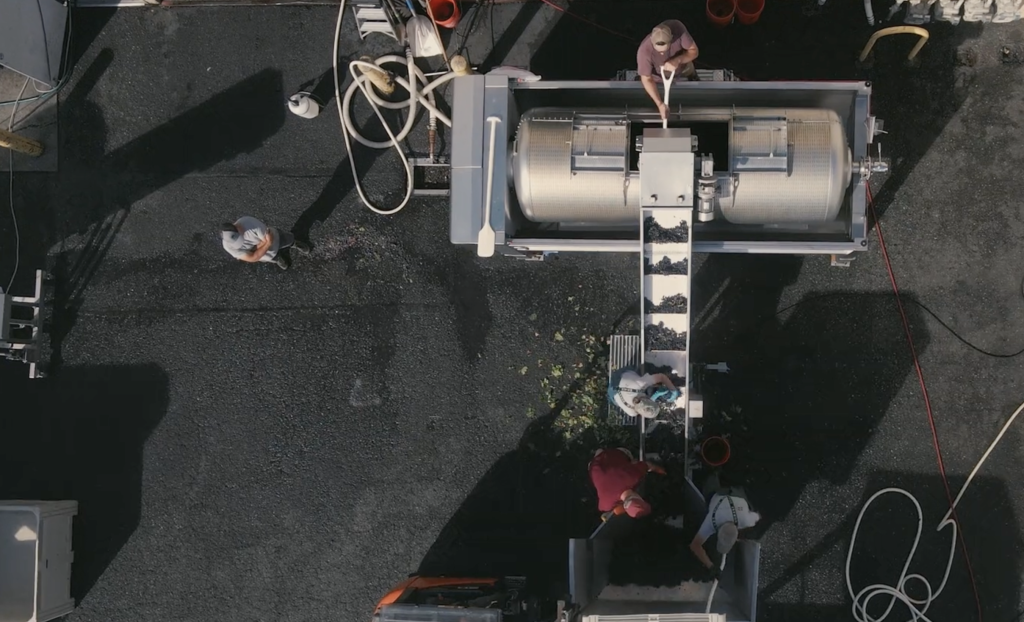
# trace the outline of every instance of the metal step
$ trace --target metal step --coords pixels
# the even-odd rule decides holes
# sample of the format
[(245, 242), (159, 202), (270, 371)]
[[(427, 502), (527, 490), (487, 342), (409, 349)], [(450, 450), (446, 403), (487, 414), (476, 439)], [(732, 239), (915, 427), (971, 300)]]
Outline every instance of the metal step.
[[(623, 369), (632, 369), (640, 371), (641, 363), (641, 337), (637, 335), (613, 335), (610, 341), (609, 364), (608, 374), (610, 383), (614, 373)], [(608, 405), (608, 418), (619, 417), (623, 426), (636, 426), (636, 417), (628, 414), (611, 401)]]
[(356, 4), (352, 6), (353, 13), (361, 40), (370, 34), (375, 33), (385, 34), (401, 42), (399, 35), (400, 25), (398, 18), (388, 0), (361, 0)]

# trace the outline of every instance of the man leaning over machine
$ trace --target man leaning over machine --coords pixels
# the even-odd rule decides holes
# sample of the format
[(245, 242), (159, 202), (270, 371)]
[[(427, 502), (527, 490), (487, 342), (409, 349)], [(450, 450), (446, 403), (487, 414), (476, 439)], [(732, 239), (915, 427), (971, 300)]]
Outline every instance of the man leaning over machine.
[(682, 22), (678, 20), (668, 20), (654, 27), (651, 33), (640, 44), (637, 54), (638, 73), (646, 91), (656, 105), (662, 118), (667, 119), (668, 110), (659, 93), (657, 84), (662, 82), (662, 71), (675, 74), (675, 78), (695, 78), (696, 74), (693, 62), (698, 56), (699, 52), (697, 45)]
[(715, 491), (708, 501), (708, 512), (690, 545), (691, 550), (713, 576), (717, 578), (720, 572), (720, 565), (716, 565), (710, 558), (704, 548), (705, 543), (712, 535), (716, 536), (716, 548), (721, 556), (727, 555), (738, 539), (739, 531), (755, 526), (761, 516), (756, 512), (752, 511), (742, 489), (738, 488), (721, 488), (717, 474), (711, 474), (703, 489)]

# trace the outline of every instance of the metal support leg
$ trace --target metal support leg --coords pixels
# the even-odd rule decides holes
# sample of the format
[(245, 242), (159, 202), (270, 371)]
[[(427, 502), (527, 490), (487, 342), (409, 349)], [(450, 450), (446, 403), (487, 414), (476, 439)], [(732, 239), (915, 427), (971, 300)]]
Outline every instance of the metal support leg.
[(39, 378), (43, 376), (39, 368), (39, 344), (42, 331), (42, 286), (43, 276), (41, 270), (36, 270), (35, 294), (29, 297), (13, 296), (5, 293), (0, 296), (0, 355), (10, 360), (19, 360), (29, 365), (29, 378)]

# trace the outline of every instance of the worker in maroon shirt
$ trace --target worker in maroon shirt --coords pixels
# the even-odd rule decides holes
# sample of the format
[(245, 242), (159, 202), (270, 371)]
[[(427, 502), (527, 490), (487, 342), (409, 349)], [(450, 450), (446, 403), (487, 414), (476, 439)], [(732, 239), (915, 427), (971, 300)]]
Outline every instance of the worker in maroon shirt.
[(649, 462), (635, 461), (629, 451), (623, 448), (599, 450), (588, 466), (589, 474), (598, 495), (598, 508), (602, 513), (602, 520), (605, 521), (613, 515), (625, 514), (633, 518), (639, 518), (650, 514), (652, 508), (635, 490), (650, 471), (665, 474), (664, 469)]
[(638, 73), (645, 90), (655, 103), (663, 119), (667, 118), (668, 111), (658, 90), (657, 84), (662, 82), (662, 69), (668, 74), (674, 72), (674, 79), (685, 78), (690, 79), (695, 77), (694, 60), (698, 57), (699, 51), (695, 42), (682, 22), (677, 20), (668, 20), (656, 26), (652, 31), (640, 44), (637, 54)]

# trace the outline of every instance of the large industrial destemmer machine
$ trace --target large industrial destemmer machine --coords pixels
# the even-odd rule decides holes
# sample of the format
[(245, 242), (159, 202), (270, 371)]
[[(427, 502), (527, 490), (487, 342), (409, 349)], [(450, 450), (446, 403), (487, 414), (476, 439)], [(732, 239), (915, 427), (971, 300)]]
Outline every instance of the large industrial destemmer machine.
[[(698, 71), (699, 80), (670, 84), (670, 111), (664, 123), (639, 81), (519, 81), (504, 75), (471, 75), (454, 79), (450, 197), (451, 242), (475, 247), (479, 255), (537, 259), (559, 252), (627, 252), (640, 254), (640, 334), (611, 336), (609, 375), (625, 366), (666, 369), (683, 390), (668, 410), (691, 437), (691, 423), (703, 416), (703, 404), (688, 355), (691, 341), (689, 268), (693, 252), (822, 255), (842, 267), (867, 247), (867, 182), (870, 175), (888, 170), (875, 139), (883, 130), (870, 111), (870, 84), (863, 82), (739, 82), (728, 71)], [(631, 521), (617, 517), (601, 525), (589, 538), (569, 541), (569, 600), (558, 605), (558, 622), (644, 621), (681, 622), (755, 621), (760, 544), (741, 540), (727, 558), (719, 586), (689, 581), (670, 590), (609, 585), (608, 566), (614, 542)], [(457, 589), (441, 579), (417, 577), (383, 601), (376, 614), (381, 622), (422, 619), (425, 590)], [(528, 619), (510, 596), (500, 612), (493, 608), (433, 611), (438, 620)], [(627, 425), (639, 426), (641, 456), (648, 421), (610, 408)], [(691, 485), (695, 505), (704, 505), (703, 496)]]

